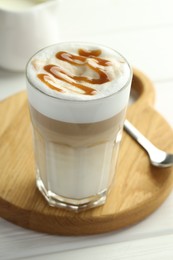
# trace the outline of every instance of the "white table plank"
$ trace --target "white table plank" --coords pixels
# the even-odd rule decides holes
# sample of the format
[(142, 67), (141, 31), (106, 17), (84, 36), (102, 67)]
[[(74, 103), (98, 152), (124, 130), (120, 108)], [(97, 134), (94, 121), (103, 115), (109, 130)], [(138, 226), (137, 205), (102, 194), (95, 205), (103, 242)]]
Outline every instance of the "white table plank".
[[(131, 241), (126, 242), (107, 245), (103, 246), (87, 248), (79, 250), (63, 252), (63, 253), (49, 255), (49, 260), (58, 260), (56, 259), (65, 260), (77, 260), (75, 259), (89, 260), (87, 259), (93, 260), (97, 259), (102, 260), (117, 260), (115, 259), (122, 260), (162, 260), (164, 259), (169, 260), (173, 260), (173, 252), (172, 248), (173, 242), (173, 235), (169, 235), (167, 236), (151, 237), (146, 239), (142, 239)], [(28, 259), (35, 260), (41, 260), (47, 259), (47, 256), (38, 256)]]

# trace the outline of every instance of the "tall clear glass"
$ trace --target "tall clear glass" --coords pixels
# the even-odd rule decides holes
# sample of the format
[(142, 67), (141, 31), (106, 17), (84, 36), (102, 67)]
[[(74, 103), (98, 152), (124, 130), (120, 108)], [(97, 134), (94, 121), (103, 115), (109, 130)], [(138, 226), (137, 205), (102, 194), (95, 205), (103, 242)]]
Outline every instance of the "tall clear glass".
[(122, 136), (123, 124), (129, 97), (132, 75), (130, 66), (128, 64), (130, 73), (127, 82), (120, 87), (118, 91), (108, 96), (102, 98), (91, 100), (68, 100), (51, 96), (39, 90), (36, 86), (32, 84), (28, 74), (28, 65), (26, 71), (28, 96), (33, 132), (34, 145), (36, 169), (36, 183), (39, 190), (47, 201), (49, 205), (69, 209), (78, 212), (78, 211), (94, 207), (104, 204), (114, 178), (119, 146)]

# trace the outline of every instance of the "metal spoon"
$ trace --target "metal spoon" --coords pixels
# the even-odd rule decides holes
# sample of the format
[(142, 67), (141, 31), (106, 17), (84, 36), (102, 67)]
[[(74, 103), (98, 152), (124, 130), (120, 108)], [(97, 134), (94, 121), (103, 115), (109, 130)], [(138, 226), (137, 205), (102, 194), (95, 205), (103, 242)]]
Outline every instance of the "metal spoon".
[(126, 131), (128, 133), (137, 141), (148, 154), (152, 165), (158, 167), (171, 167), (173, 164), (173, 154), (166, 153), (166, 152), (161, 150), (156, 147), (145, 137), (127, 120), (125, 120), (124, 124), (124, 128)]

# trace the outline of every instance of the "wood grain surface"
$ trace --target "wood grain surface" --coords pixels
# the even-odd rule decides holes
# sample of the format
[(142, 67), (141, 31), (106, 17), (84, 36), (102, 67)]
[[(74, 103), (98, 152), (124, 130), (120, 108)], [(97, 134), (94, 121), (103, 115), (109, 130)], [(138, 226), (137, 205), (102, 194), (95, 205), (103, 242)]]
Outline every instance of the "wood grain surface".
[[(167, 197), (171, 191), (173, 186), (173, 168), (159, 169), (151, 166), (148, 157), (138, 144), (134, 141), (124, 131), (119, 157), (116, 177), (109, 195), (106, 204), (97, 208), (78, 213), (69, 212), (63, 209), (49, 207), (37, 189), (35, 184), (34, 161), (30, 121), (27, 102), (27, 97), (24, 91), (5, 100), (0, 103), (0, 216), (20, 226), (37, 231), (54, 234), (71, 235), (79, 235), (94, 234), (112, 231), (135, 223), (141, 220), (156, 210)], [(169, 141), (173, 139), (173, 132), (171, 128), (161, 115), (153, 109), (154, 97), (154, 89), (150, 80), (144, 74), (135, 69), (132, 88), (137, 93), (138, 97), (136, 101), (128, 108), (127, 117), (140, 131), (158, 147), (169, 152), (173, 152), (173, 144)]]

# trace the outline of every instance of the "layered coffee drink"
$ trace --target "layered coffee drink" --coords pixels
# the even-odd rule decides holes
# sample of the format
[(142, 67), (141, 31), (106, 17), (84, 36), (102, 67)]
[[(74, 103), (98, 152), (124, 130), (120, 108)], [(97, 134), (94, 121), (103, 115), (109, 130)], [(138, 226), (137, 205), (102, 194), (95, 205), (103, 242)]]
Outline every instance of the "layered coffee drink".
[(32, 57), (27, 66), (27, 85), (33, 131), (36, 163), (36, 182), (39, 189), (50, 205), (78, 211), (100, 205), (104, 203), (114, 177), (119, 145), (122, 135), (122, 131), (126, 108), (128, 103), (131, 81), (132, 76), (130, 66), (123, 56), (111, 49), (99, 45), (79, 43), (61, 43), (48, 47), (40, 51)]

